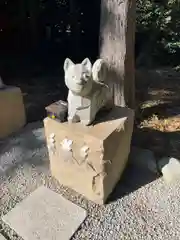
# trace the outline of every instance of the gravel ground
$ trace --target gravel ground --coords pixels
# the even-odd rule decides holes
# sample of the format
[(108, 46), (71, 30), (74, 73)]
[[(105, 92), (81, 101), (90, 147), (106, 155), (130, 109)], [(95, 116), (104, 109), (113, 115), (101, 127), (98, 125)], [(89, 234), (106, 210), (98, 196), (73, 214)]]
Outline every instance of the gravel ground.
[[(73, 202), (88, 210), (88, 217), (73, 237), (72, 240), (90, 239), (95, 240), (143, 239), (148, 239), (179, 240), (180, 232), (180, 212), (179, 208), (180, 196), (180, 184), (177, 182), (172, 185), (166, 185), (161, 178), (157, 179), (149, 172), (135, 166), (128, 166), (121, 181), (115, 189), (108, 202), (105, 206), (99, 206), (87, 200), (73, 191), (65, 187), (59, 185), (56, 181), (50, 174), (47, 150), (45, 146), (43, 130), (41, 123), (29, 125), (17, 138), (6, 139), (5, 144), (1, 143), (0, 158), (1, 169), (0, 178), (0, 215), (4, 215), (18, 203), (39, 186), (44, 185), (61, 194)], [(14, 240), (16, 239), (20, 240), (21, 238), (17, 236), (15, 232), (5, 225), (0, 218), (0, 233), (8, 239)], [(6, 155), (6, 151), (10, 152), (7, 159)], [(16, 158), (13, 157), (14, 151)], [(5, 170), (5, 174), (1, 173)], [(9, 163), (6, 162), (9, 158)]]

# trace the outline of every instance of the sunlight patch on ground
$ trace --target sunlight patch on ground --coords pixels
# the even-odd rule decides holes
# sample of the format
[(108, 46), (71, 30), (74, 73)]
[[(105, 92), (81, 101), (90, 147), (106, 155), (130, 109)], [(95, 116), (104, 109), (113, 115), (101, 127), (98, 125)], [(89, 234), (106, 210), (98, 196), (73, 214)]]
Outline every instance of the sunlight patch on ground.
[(142, 122), (141, 122), (139, 127), (142, 128), (146, 127), (163, 132), (173, 132), (180, 131), (180, 117), (172, 117), (165, 119), (159, 119), (157, 115), (151, 115), (153, 116), (149, 119)]

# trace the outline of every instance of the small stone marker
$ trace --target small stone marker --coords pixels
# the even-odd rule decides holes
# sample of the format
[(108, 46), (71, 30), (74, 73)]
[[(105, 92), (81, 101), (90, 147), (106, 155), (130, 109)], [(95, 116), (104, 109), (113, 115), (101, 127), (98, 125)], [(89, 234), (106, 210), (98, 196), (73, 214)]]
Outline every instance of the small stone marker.
[(170, 157), (165, 157), (161, 158), (158, 162), (158, 166), (160, 170), (162, 173), (164, 180), (168, 183), (172, 182), (178, 179), (180, 179), (180, 161), (178, 159)]
[(33, 192), (33, 193), (20, 203), (6, 215), (3, 217), (3, 221), (9, 225), (13, 229), (25, 240), (63, 240), (69, 240), (75, 232), (86, 217), (86, 211), (67, 200), (58, 194), (43, 186)]
[(67, 104), (66, 102), (59, 100), (61, 101), (58, 101), (46, 107), (47, 114), (50, 118), (59, 120), (60, 122), (64, 122), (66, 120), (67, 114), (68, 109)]
[(0, 235), (0, 240), (6, 240), (1, 234)]

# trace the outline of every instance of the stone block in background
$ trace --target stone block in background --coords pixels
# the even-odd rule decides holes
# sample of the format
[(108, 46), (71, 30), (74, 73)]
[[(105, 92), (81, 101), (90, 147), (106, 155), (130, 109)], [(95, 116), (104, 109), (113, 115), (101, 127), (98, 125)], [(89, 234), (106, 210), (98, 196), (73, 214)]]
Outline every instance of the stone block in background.
[(19, 87), (6, 87), (2, 89), (0, 89), (0, 112), (1, 110), (0, 117), (0, 138), (3, 138), (17, 131), (22, 127), (25, 125), (26, 121), (25, 110), (24, 106), (22, 93)]
[(80, 123), (61, 123), (50, 118), (46, 118), (44, 121), (45, 131), (49, 153), (51, 170), (52, 174), (60, 183), (70, 187), (87, 198), (99, 204), (103, 204), (109, 195), (113, 190), (116, 184), (119, 180), (127, 162), (129, 153), (134, 121), (134, 111), (126, 108), (115, 107), (110, 113), (103, 117), (101, 121), (97, 122), (92, 126), (84, 126)]

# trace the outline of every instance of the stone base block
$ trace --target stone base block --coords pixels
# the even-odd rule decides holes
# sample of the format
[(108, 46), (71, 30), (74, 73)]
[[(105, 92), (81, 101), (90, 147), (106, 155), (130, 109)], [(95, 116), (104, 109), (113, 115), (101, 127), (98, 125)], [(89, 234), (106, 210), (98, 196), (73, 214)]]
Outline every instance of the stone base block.
[(87, 198), (99, 204), (103, 204), (119, 180), (127, 162), (129, 153), (134, 120), (134, 113), (131, 109), (116, 107), (101, 121), (97, 122), (92, 126), (84, 126), (80, 123), (61, 123), (55, 120), (48, 118), (44, 119), (45, 132), (49, 151), (50, 165), (52, 174), (60, 183), (73, 189)]
[(2, 138), (6, 137), (12, 133), (16, 132), (18, 130), (25, 124), (26, 120), (22, 94), (20, 88), (14, 87), (7, 87), (1, 90), (0, 91), (0, 112), (1, 110), (0, 119), (0, 138)]

